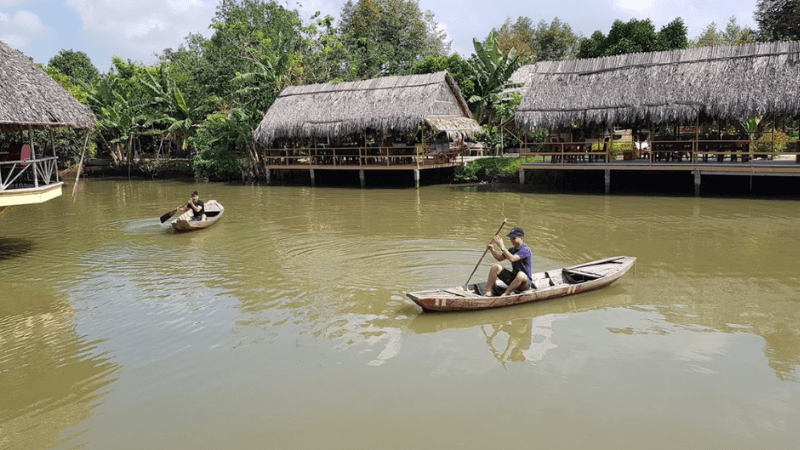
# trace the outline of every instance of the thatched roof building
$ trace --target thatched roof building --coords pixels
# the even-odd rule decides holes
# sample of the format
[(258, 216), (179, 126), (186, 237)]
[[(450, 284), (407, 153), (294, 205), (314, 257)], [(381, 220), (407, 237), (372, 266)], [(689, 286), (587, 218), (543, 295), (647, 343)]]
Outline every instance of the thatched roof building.
[(644, 123), (695, 123), (698, 117), (741, 121), (762, 115), (793, 116), (800, 113), (800, 42), (776, 42), (734, 47), (706, 47), (676, 51), (628, 54), (611, 57), (566, 61), (546, 61), (521, 68), (511, 80), (525, 82), (524, 97), (515, 117), (516, 125), (523, 129), (542, 127), (551, 129), (575, 123), (606, 125)]
[(419, 125), (426, 124), (438, 132), (444, 132), (450, 137), (470, 136), (480, 132), (481, 128), (472, 116), (458, 86), (447, 71), (430, 74), (388, 77), (366, 80), (357, 82), (329, 83), (286, 87), (267, 112), (255, 132), (256, 141), (267, 146), (276, 138), (332, 138), (362, 133), (369, 129), (383, 132), (416, 130)]
[(32, 63), (22, 54), (0, 41), (0, 131), (13, 131), (32, 128), (37, 129), (56, 127), (91, 128), (96, 122), (94, 115), (48, 75)]

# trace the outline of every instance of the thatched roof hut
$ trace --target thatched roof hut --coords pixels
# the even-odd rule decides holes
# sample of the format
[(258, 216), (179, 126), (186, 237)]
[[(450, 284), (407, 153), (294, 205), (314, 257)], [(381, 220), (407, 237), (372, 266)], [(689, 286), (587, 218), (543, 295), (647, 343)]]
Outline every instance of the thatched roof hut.
[(94, 115), (48, 75), (32, 63), (22, 54), (0, 41), (0, 131), (16, 131), (22, 129), (39, 129), (55, 127), (90, 128), (97, 122)]
[(268, 146), (275, 138), (332, 138), (362, 133), (369, 129), (383, 132), (416, 130), (419, 125), (426, 124), (437, 131), (446, 133), (450, 138), (473, 135), (481, 131), (480, 125), (473, 119), (459, 88), (449, 73), (445, 71), (431, 74), (387, 77), (354, 82), (318, 84), (286, 87), (265, 115), (255, 132), (255, 141)]
[(706, 47), (676, 51), (628, 54), (611, 57), (566, 61), (545, 61), (521, 68), (512, 79), (525, 84), (523, 100), (515, 116), (516, 125), (523, 129), (542, 127), (551, 129), (576, 123), (605, 125), (644, 123), (695, 123), (698, 117), (741, 121), (762, 115), (793, 116), (800, 113), (800, 42), (776, 42), (734, 47)]

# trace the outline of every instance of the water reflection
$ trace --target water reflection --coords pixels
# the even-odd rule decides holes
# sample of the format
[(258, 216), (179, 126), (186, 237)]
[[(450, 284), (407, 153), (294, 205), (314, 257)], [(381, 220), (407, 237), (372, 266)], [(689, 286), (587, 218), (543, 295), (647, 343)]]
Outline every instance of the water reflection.
[(62, 434), (91, 416), (103, 397), (109, 393), (108, 385), (114, 382), (119, 368), (110, 352), (103, 350), (103, 341), (90, 339), (75, 332), (76, 314), (70, 303), (39, 292), (27, 290), (24, 286), (10, 286), (0, 281), (0, 292), (15, 292), (14, 298), (4, 295), (0, 318), (0, 383), (2, 394), (0, 405), (0, 448), (18, 449), (51, 448), (73, 436)]
[(12, 259), (23, 255), (31, 251), (34, 247), (34, 242), (26, 239), (6, 238), (0, 238), (0, 260)]

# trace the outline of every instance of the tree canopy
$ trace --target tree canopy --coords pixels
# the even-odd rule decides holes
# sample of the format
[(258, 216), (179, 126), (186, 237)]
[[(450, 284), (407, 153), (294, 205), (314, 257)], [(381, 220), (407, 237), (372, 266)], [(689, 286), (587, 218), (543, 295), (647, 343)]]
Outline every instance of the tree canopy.
[(660, 51), (684, 49), (688, 47), (687, 29), (681, 18), (677, 18), (657, 31), (650, 19), (641, 20), (633, 19), (626, 23), (616, 19), (606, 37), (600, 30), (593, 32), (590, 38), (581, 41), (577, 56), (581, 58), (592, 58), (631, 53)]
[(86, 82), (90, 82), (98, 76), (99, 72), (93, 64), (88, 56), (85, 52), (81, 51), (68, 50), (62, 49), (59, 53), (50, 59), (48, 63), (48, 67), (52, 67), (58, 70), (62, 74), (68, 77)]
[(800, 0), (758, 0), (756, 4), (756, 9), (754, 13), (754, 19), (758, 23), (760, 39), (764, 41), (795, 40), (800, 39)]
[(550, 60), (559, 60), (574, 59), (580, 42), (580, 36), (574, 33), (569, 25), (560, 21), (556, 16), (550, 24), (543, 20), (533, 27), (531, 18), (521, 16), (513, 23), (509, 17), (498, 31), (498, 43), (500, 51), (506, 53), (514, 48), (520, 56), (532, 57), (534, 61)]
[(724, 30), (717, 30), (717, 26), (715, 22), (711, 22), (696, 39), (690, 42), (690, 47), (698, 47), (728, 45), (735, 46), (748, 44), (754, 42), (754, 32), (748, 28), (739, 26), (734, 15), (729, 20)]
[(393, 75), (405, 73), (418, 62), (429, 56), (443, 56), (449, 53), (450, 44), (444, 40), (446, 36), (438, 27), (431, 12), (420, 10), (418, 2), (411, 0), (359, 0), (355, 3), (349, 0), (343, 7), (341, 15), (340, 33), (342, 42), (349, 54), (349, 63), (352, 79), (362, 79), (385, 75)]

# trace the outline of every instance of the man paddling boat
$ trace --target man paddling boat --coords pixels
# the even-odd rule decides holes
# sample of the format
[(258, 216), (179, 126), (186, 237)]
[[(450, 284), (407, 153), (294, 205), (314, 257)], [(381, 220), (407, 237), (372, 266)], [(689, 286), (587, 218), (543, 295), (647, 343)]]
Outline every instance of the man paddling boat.
[[(506, 296), (518, 290), (526, 290), (530, 288), (531, 272), (531, 262), (532, 254), (530, 249), (524, 242), (524, 231), (518, 227), (514, 227), (507, 235), (513, 247), (507, 248), (504, 244), (502, 238), (496, 234), (486, 247), (497, 261), (509, 260), (512, 264), (512, 270), (508, 270), (498, 263), (489, 270), (486, 292), (487, 297), (493, 296), (493, 289), (498, 278), (504, 282), (508, 287), (502, 296)], [(494, 245), (498, 246), (499, 250), (495, 249)]]
[(186, 206), (193, 211), (192, 221), (204, 221), (208, 218), (205, 213), (205, 203), (199, 199), (199, 195), (197, 191), (193, 191), (189, 200)]

